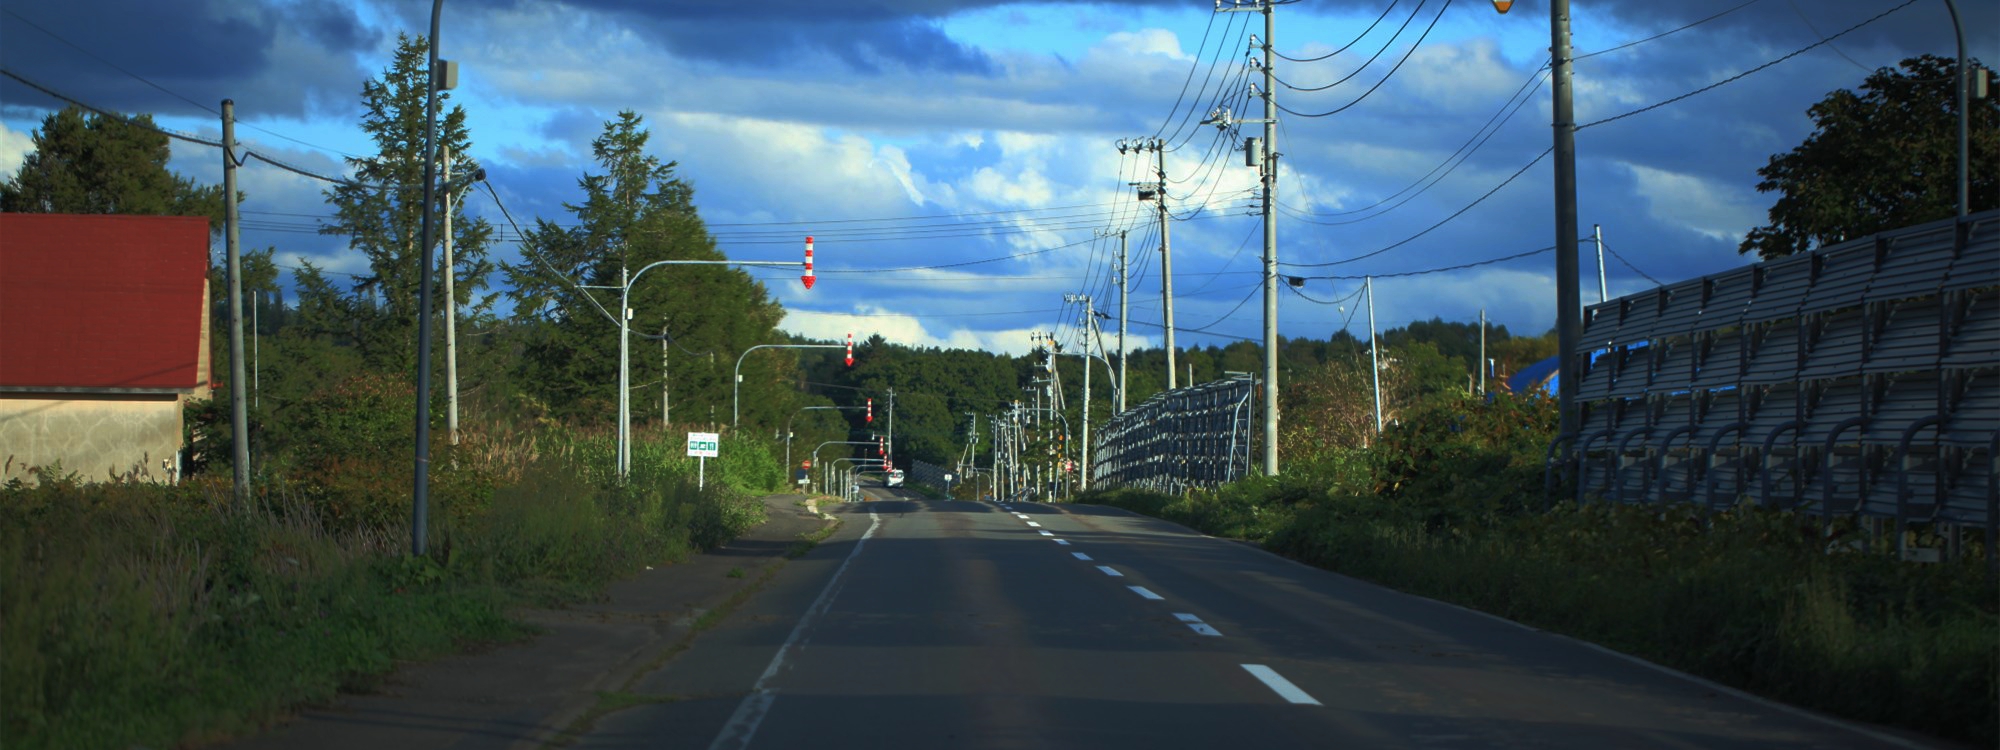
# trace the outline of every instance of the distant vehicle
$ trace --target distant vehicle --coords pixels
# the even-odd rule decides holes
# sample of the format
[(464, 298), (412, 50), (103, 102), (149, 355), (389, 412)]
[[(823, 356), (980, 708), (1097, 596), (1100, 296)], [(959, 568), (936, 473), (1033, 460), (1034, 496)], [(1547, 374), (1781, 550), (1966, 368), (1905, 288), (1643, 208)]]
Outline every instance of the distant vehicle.
[(904, 481), (904, 472), (900, 470), (891, 470), (887, 475), (885, 482), (885, 487), (899, 487), (903, 485)]

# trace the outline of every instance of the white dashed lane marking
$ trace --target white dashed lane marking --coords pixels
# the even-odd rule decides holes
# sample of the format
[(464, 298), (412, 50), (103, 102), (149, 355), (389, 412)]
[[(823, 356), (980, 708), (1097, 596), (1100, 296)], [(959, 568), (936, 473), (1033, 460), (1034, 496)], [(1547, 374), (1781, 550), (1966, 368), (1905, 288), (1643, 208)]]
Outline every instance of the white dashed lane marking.
[(1027, 526), (1031, 527), (1035, 527), (1039, 528), (1041, 526), (1038, 522), (1028, 521)]
[(1045, 536), (1053, 536), (1052, 532), (1045, 530), (1038, 530), (1038, 534)]
[(1057, 538), (1053, 540), (1060, 545), (1068, 546), (1071, 543), (1067, 540)]
[(1093, 559), (1088, 554), (1079, 552), (1072, 552), (1073, 556), (1080, 560), (1089, 561)]
[(1188, 613), (1173, 613), (1174, 617), (1179, 620), (1196, 633), (1207, 636), (1218, 636), (1222, 635), (1214, 628), (1204, 623), (1195, 615)]
[(1163, 597), (1141, 586), (1128, 586), (1129, 589), (1143, 598), (1150, 600), (1163, 600)]
[(1243, 668), (1288, 702), (1303, 705), (1323, 705), (1267, 665), (1255, 664), (1242, 664)]
[(1108, 576), (1117, 577), (1123, 577), (1123, 574), (1109, 566), (1100, 565), (1096, 568)]

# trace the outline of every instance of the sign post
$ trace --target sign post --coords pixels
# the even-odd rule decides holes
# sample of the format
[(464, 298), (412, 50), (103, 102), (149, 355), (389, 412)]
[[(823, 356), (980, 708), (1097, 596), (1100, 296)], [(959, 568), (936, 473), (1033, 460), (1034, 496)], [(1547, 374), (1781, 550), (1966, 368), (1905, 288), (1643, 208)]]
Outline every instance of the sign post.
[(705, 489), (705, 459), (711, 457), (719, 457), (719, 435), (716, 433), (688, 432), (687, 455), (698, 458), (698, 489)]

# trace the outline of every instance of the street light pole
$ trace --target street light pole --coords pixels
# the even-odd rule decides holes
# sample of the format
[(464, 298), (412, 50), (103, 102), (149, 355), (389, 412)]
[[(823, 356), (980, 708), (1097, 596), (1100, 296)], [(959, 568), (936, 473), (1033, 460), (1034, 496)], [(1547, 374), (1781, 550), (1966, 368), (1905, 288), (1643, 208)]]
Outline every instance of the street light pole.
[[(432, 265), (433, 215), (437, 174), (436, 151), (436, 116), (440, 74), (438, 55), (442, 0), (433, 0), (427, 44), (428, 59), (423, 150), (424, 170), (420, 232), (420, 279), (417, 312), (418, 324), (415, 429), (415, 444), (411, 550), (414, 556), (426, 555), (428, 505), (430, 358), (430, 326), (433, 273)], [(236, 198), (233, 194), (225, 197), (231, 202)]]

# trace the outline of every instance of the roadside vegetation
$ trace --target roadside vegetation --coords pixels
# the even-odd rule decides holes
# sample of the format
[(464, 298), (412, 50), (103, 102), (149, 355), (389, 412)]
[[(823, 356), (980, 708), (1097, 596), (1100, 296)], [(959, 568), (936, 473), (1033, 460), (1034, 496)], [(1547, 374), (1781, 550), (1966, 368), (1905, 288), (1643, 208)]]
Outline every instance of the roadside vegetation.
[(1899, 563), (1886, 540), (1871, 541), (1853, 527), (1838, 527), (1836, 539), (1825, 538), (1818, 517), (1753, 508), (1711, 513), (1693, 508), (1550, 502), (1543, 493), (1542, 456), (1556, 420), (1551, 399), (1501, 397), (1489, 403), (1436, 393), (1422, 406), (1406, 409), (1371, 447), (1336, 447), (1288, 461), (1285, 476), (1253, 479), (1182, 497), (1127, 489), (1085, 495), (1078, 501), (1109, 504), (1180, 523), (1205, 533), (1256, 542), (1271, 551), (1310, 564), (1563, 633), (1766, 696), (1833, 714), (1990, 746), (2000, 739), (2000, 589), (1986, 572), (1981, 549), (1940, 564)]
[(231, 736), (265, 725), (299, 705), (325, 704), (342, 691), (368, 691), (400, 661), (445, 655), (476, 643), (511, 640), (528, 633), (506, 617), (509, 607), (558, 605), (599, 595), (608, 582), (649, 565), (667, 564), (726, 541), (762, 519), (762, 506), (748, 493), (769, 491), (780, 472), (776, 461), (752, 446), (724, 443), (723, 460), (711, 463), (706, 489), (698, 490), (680, 441), (653, 437), (636, 442), (632, 481), (620, 485), (608, 475), (613, 450), (608, 435), (549, 429), (435, 446), (429, 556), (409, 556), (409, 461), (387, 461), (364, 445), (338, 446), (329, 434), (327, 462), (340, 471), (263, 478), (249, 506), (234, 503), (226, 473), (175, 485), (82, 482), (45, 467), (36, 486), (15, 482), (0, 492), (0, 654), (0, 732), (9, 748), (171, 747)]

